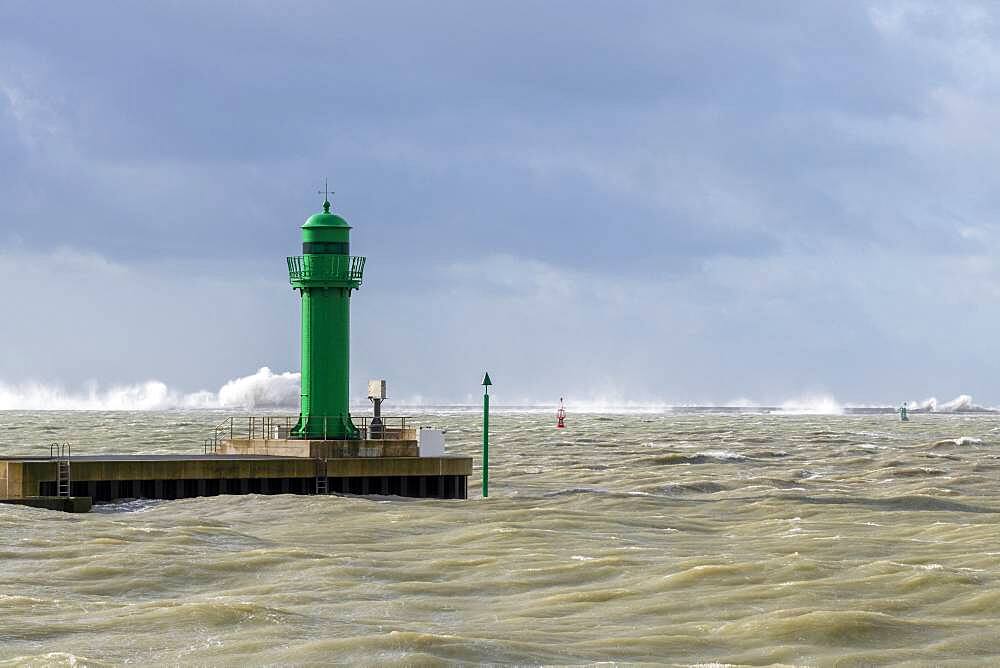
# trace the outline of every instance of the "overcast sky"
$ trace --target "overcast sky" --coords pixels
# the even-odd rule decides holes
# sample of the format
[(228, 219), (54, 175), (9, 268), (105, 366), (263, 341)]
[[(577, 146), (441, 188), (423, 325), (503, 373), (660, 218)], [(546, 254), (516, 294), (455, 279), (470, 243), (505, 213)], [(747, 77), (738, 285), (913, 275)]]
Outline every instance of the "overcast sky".
[(469, 399), (487, 367), (503, 401), (608, 400), (723, 403), (743, 398), (764, 402), (825, 393), (845, 402), (888, 402), (971, 393), (981, 404), (1000, 405), (1000, 225), (1000, 10), (990, 3), (896, 1), (876, 2), (254, 2), (46, 3), (6, 0), (0, 14), (0, 384), (161, 381), (180, 391), (213, 390), (266, 364), (275, 371), (298, 371), (298, 299), (288, 285), (284, 256), (298, 252), (301, 223), (322, 204), (316, 192), (329, 177), (336, 209), (353, 224), (352, 251), (368, 256), (364, 287), (352, 298), (353, 386), (363, 396), (367, 377), (387, 377), (394, 397), (432, 401)]

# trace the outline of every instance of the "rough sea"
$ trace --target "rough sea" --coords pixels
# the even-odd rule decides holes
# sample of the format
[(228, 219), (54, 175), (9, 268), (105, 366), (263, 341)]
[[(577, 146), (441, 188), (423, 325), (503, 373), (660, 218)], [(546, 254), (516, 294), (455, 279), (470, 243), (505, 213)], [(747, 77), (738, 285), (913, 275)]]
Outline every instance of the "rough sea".
[[(449, 453), (477, 457), (468, 502), (364, 497), (233, 496), (169, 501), (128, 501), (79, 515), (0, 505), (0, 665), (281, 665), (574, 664), (987, 665), (1000, 663), (1000, 415), (924, 414), (903, 425), (891, 415), (805, 415), (657, 413), (569, 415), (567, 430), (555, 430), (553, 413), (499, 410), (492, 414), (490, 498), (480, 498), (480, 417), (474, 410), (424, 410), (416, 419), (446, 428)], [(71, 442), (77, 454), (125, 452), (200, 453), (202, 440), (222, 416), (215, 412), (0, 412), (0, 450), (5, 454), (47, 453), (48, 442)]]

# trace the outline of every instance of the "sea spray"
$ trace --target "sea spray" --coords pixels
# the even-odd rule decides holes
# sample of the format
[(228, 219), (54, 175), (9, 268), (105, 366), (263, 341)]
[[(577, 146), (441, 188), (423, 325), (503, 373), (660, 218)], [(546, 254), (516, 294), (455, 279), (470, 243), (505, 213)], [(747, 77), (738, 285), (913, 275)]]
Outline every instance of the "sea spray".
[(259, 369), (255, 374), (229, 381), (218, 392), (217, 403), (220, 408), (276, 408), (297, 406), (300, 392), (300, 374), (291, 372), (275, 374), (266, 366)]
[(114, 385), (104, 389), (95, 381), (88, 382), (79, 390), (70, 390), (61, 385), (30, 382), (15, 385), (0, 383), (0, 410), (149, 411), (179, 409), (232, 409), (245, 410), (283, 408), (297, 409), (299, 394), (299, 374), (291, 372), (275, 373), (265, 366), (253, 374), (228, 381), (217, 392), (205, 391), (186, 393), (173, 390), (161, 381), (153, 380), (130, 385)]
[[(198, 409), (235, 411), (282, 410), (293, 413), (298, 411), (300, 374), (292, 371), (276, 372), (263, 365), (254, 373), (227, 381), (216, 391), (184, 392), (155, 379), (131, 384), (103, 385), (97, 381), (90, 381), (74, 389), (61, 384), (30, 381), (15, 383), (0, 381), (0, 410), (149, 411)], [(776, 405), (743, 398), (722, 404), (681, 402), (672, 404), (660, 401), (628, 400), (619, 398), (579, 399), (567, 398), (567, 410), (571, 413), (583, 413), (599, 415), (645, 415), (682, 414), (703, 410), (745, 412), (771, 412), (776, 415), (839, 415), (865, 409), (891, 409), (890, 401), (882, 405), (841, 404), (831, 395), (796, 397)], [(963, 394), (947, 402), (940, 402), (935, 398), (909, 402), (911, 411), (942, 413), (991, 412), (995, 410), (975, 404), (970, 395)], [(524, 399), (521, 404), (497, 405), (496, 410), (547, 413), (554, 413), (558, 405)], [(430, 409), (447, 405), (439, 401), (430, 406), (425, 396), (413, 395), (408, 397), (395, 397), (392, 404), (398, 407)], [(357, 408), (366, 409), (369, 405), (363, 394), (351, 399)], [(458, 403), (448, 408), (477, 410), (476, 405)]]
[(962, 394), (947, 402), (939, 402), (937, 398), (933, 397), (920, 401), (914, 401), (909, 403), (910, 410), (945, 413), (966, 412), (977, 412), (987, 410), (986, 408), (975, 404), (971, 396), (967, 394)]
[(843, 406), (830, 396), (812, 396), (787, 401), (783, 403), (778, 413), (782, 414), (799, 415), (838, 415), (844, 412)]

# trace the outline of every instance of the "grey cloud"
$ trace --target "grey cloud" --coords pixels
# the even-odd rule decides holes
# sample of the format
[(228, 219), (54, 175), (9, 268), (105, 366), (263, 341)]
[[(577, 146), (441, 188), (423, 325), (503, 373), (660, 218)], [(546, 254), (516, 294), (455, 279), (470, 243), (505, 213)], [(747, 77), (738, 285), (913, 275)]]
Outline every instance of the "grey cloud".
[[(294, 329), (294, 302), (286, 291), (281, 258), (297, 248), (298, 225), (319, 204), (314, 192), (325, 175), (333, 180), (336, 205), (354, 225), (353, 248), (370, 256), (370, 277), (356, 304), (358, 372), (390, 366), (415, 387), (431, 376), (458, 377), (489, 350), (522, 381), (525, 397), (558, 392), (556, 377), (583, 388), (592, 377), (672, 398), (776, 394), (815, 384), (866, 396), (896, 389), (883, 377), (843, 371), (836, 358), (867, 344), (870, 368), (913, 380), (903, 362), (920, 349), (945, 350), (940, 327), (900, 313), (907, 337), (878, 312), (870, 282), (906, 285), (932, 266), (949, 290), (922, 289), (927, 308), (960, 318), (952, 293), (965, 283), (987, 292), (996, 275), (984, 252), (996, 232), (998, 134), (996, 20), (989, 5), (851, 1), (811, 3), (360, 3), (187, 2), (147, 5), (96, 2), (43, 9), (27, 1), (0, 6), (0, 85), (13, 86), (35, 105), (21, 118), (0, 93), (0, 242), (19, 238), (19, 255), (47, 254), (55, 244), (92, 251), (145, 277), (140, 283), (162, 294), (151, 302), (174, 319), (142, 332), (161, 347), (195, 328), (216, 303), (233, 301), (261, 315), (260, 338), (238, 355), (213, 331), (203, 353), (143, 372), (207, 388), (268, 363), (277, 370), (294, 365)], [(119, 377), (129, 369), (112, 352), (126, 343), (94, 322), (93, 363)], [(418, 322), (402, 342), (365, 324), (385, 308)], [(536, 277), (573, 284), (558, 307), (545, 292), (509, 293), (518, 282)], [(0, 367), (0, 377), (29, 373), (28, 359), (9, 356)], [(585, 364), (617, 340), (622, 346), (617, 364)], [(67, 377), (86, 376), (83, 348), (60, 368)], [(112, 309), (112, 286), (89, 282), (103, 311)], [(969, 352), (960, 367), (972, 378), (984, 378)], [(567, 362), (549, 358), (555, 345), (567, 346)], [(987, 329), (995, 322), (978, 313), (970, 322)], [(426, 391), (454, 397), (445, 382)], [(587, 297), (594, 285), (608, 286), (601, 298)], [(907, 300), (903, 286), (882, 298)], [(934, 373), (963, 376), (941, 364)], [(273, 286), (254, 292), (242, 282)], [(808, 278), (820, 266), (830, 275)]]

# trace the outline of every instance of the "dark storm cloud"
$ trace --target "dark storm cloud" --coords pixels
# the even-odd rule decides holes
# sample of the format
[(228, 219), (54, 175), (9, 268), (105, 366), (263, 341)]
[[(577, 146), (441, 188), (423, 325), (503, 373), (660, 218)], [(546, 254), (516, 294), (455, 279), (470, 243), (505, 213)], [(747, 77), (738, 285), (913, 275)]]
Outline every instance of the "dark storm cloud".
[[(415, 338), (441, 348), (433, 363), (410, 368), (411, 379), (461, 372), (448, 350), (476, 356), (465, 335), (473, 329), (525, 378), (547, 363), (532, 351), (564, 346), (570, 359), (589, 359), (592, 382), (616, 382), (660, 396), (689, 396), (732, 399), (712, 383), (765, 395), (807, 386), (806, 375), (859, 396), (904, 372), (905, 351), (934, 346), (935, 327), (897, 314), (908, 332), (894, 331), (870, 296), (906, 300), (911, 284), (944, 303), (961, 288), (974, 303), (994, 290), (999, 143), (997, 23), (989, 6), (884, 2), (514, 3), (227, 2), (4, 4), (0, 7), (0, 243), (34, 258), (63, 245), (136, 268), (155, 263), (155, 277), (134, 279), (169, 294), (165, 277), (174, 269), (190, 298), (241, 300), (258, 318), (262, 341), (284, 341), (287, 322), (267, 321), (268, 302), (237, 294), (241, 275), (283, 283), (281, 256), (296, 247), (298, 225), (319, 203), (314, 191), (330, 176), (337, 206), (354, 225), (353, 247), (370, 255), (366, 292), (359, 302), (358, 355), (399, 355), (394, 367), (412, 366), (417, 343), (392, 342), (364, 323), (389, 307), (411, 319)], [(189, 361), (178, 379), (204, 384), (288, 359), (284, 352), (274, 360), (254, 358), (243, 365)], [(867, 343), (878, 350), (867, 357), (870, 376), (829, 360)], [(538, 279), (565, 286), (571, 317), (543, 293), (521, 283)], [(618, 334), (630, 350), (617, 361), (595, 352)], [(221, 273), (236, 280), (217, 293), (189, 285)], [(156, 307), (191, 322), (184, 303), (163, 297)], [(670, 347), (687, 350), (688, 364), (651, 354)], [(524, 392), (554, 392), (541, 375)], [(944, 363), (927, 377), (954, 377)], [(571, 378), (573, 369), (556, 365), (553, 376)], [(931, 266), (940, 285), (922, 283)], [(24, 375), (21, 363), (0, 370)], [(99, 357), (114, 366), (110, 346)]]
[[(849, 147), (813, 114), (918, 114), (920, 90), (934, 70), (922, 69), (916, 80), (876, 36), (863, 4), (802, 7), (800, 3), (701, 3), (694, 7), (651, 2), (607, 6), (573, 3), (298, 4), (289, 9), (268, 3), (72, 4), (43, 13), (18, 3), (6, 5), (0, 23), (12, 68), (36, 73), (33, 89), (62, 121), (62, 141), (79, 160), (121, 167), (112, 177), (134, 206), (88, 204), (117, 241), (102, 248), (116, 255), (172, 254), (259, 253), (286, 234), (279, 221), (297, 219), (321, 171), (332, 171), (345, 207), (383, 224), (389, 253), (419, 247), (518, 252), (530, 245), (543, 257), (563, 263), (622, 261), (640, 245), (675, 263), (720, 253), (742, 255), (776, 251), (775, 227), (826, 222), (815, 218), (816, 192), (796, 179), (802, 169), (865, 161), (867, 147)], [(704, 181), (765, 197), (767, 224), (732, 211), (706, 211)], [(571, 158), (540, 176), (531, 167), (551, 155)], [(587, 171), (606, 158), (625, 173)], [(66, 241), (86, 243), (74, 226), (66, 226)], [(86, 175), (77, 175), (79, 191), (94, 189)], [(665, 186), (673, 201), (657, 201)], [(825, 220), (843, 214), (833, 206)]]

